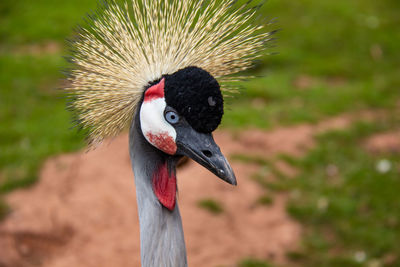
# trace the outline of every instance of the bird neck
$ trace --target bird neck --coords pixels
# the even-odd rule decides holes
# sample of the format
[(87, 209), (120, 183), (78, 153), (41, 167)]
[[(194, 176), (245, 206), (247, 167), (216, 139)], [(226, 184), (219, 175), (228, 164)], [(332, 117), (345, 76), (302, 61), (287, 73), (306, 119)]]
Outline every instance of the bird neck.
[(130, 155), (135, 178), (136, 189), (140, 229), (141, 255), (142, 267), (151, 267), (155, 266), (166, 267), (187, 267), (186, 251), (184, 239), (181, 219), (178, 206), (175, 202), (175, 198), (176, 182), (171, 184), (167, 184), (167, 187), (175, 186), (174, 190), (167, 190), (174, 193), (173, 197), (170, 193), (165, 196), (166, 202), (171, 205), (167, 208), (160, 202), (160, 197), (157, 193), (154, 182), (155, 175), (168, 175), (167, 179), (170, 178), (175, 178), (175, 173), (177, 158), (168, 156), (152, 146), (146, 141), (141, 131), (140, 122), (137, 115), (130, 129)]

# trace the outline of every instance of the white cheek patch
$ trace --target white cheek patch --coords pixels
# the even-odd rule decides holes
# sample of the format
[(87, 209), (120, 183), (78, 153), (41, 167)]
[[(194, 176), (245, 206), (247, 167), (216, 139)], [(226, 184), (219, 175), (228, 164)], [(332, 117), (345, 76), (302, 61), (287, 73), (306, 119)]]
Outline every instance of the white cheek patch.
[(177, 147), (175, 142), (176, 138), (176, 132), (174, 128), (165, 120), (164, 116), (164, 112), (166, 105), (165, 98), (161, 97), (161, 98), (152, 99), (149, 101), (144, 101), (141, 106), (140, 115), (141, 129), (144, 136), (149, 143), (166, 153), (172, 155), (176, 154)]

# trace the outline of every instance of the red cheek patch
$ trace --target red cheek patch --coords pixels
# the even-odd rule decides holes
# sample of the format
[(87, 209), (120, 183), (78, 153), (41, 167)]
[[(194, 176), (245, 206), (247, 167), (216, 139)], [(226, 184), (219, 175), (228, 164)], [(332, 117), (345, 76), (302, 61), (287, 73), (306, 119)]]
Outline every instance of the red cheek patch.
[(153, 180), (152, 180), (154, 192), (159, 201), (163, 206), (171, 211), (174, 209), (176, 201), (176, 191), (177, 185), (175, 173), (170, 174), (168, 170), (167, 164), (166, 162), (160, 166), (153, 175)]
[(164, 94), (165, 78), (163, 78), (159, 83), (153, 86), (146, 90), (144, 100), (144, 102), (151, 101), (155, 99), (162, 98), (164, 98)]
[(177, 150), (177, 146), (173, 138), (165, 132), (165, 133), (156, 134), (148, 133), (146, 135), (147, 138), (151, 144), (152, 144), (159, 149), (166, 153), (170, 155), (174, 155), (175, 154)]

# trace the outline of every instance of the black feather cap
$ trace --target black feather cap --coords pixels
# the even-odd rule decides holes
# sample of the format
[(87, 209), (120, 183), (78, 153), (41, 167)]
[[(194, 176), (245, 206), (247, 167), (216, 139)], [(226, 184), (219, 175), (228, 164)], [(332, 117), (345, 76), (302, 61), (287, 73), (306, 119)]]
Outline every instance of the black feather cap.
[(206, 71), (197, 67), (188, 67), (178, 71), (173, 74), (164, 76), (165, 80), (165, 95), (166, 103), (177, 111), (180, 115), (184, 117), (194, 130), (203, 133), (210, 133), (216, 129), (221, 122), (223, 114), (223, 97), (220, 89), (220, 85), (214, 77)]

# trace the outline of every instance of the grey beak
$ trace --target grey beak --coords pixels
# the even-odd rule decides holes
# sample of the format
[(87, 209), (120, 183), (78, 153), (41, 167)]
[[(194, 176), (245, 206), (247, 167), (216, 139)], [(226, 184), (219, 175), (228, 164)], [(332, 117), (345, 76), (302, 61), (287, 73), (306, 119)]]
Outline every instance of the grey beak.
[(177, 140), (176, 141), (178, 148), (177, 154), (183, 155), (189, 157), (209, 170), (217, 176), (228, 183), (233, 185), (237, 185), (236, 177), (229, 163), (220, 150), (219, 146), (215, 142), (211, 133), (207, 134), (197, 132), (190, 127), (183, 127), (178, 130)]

